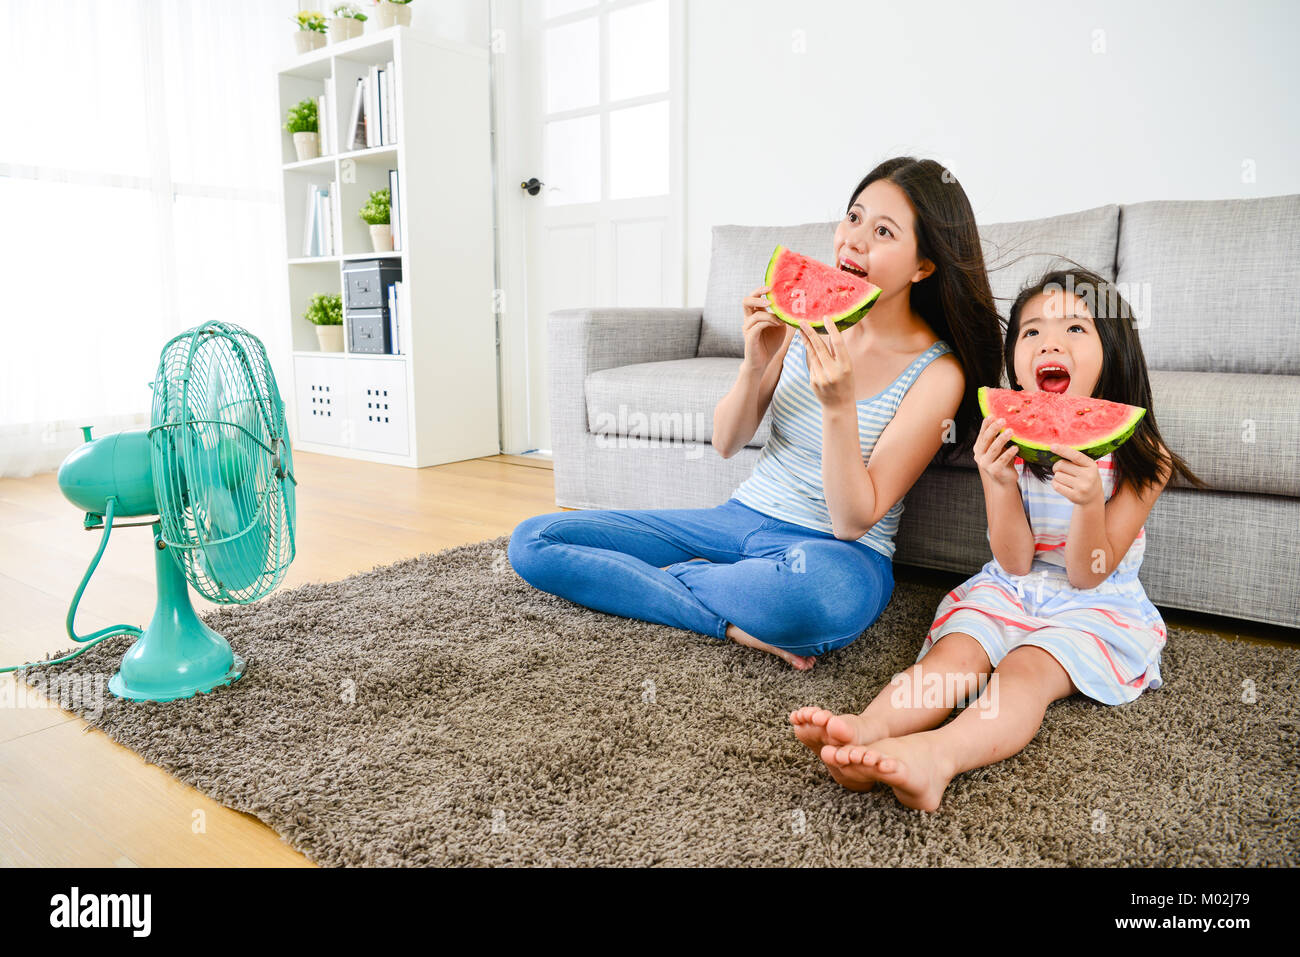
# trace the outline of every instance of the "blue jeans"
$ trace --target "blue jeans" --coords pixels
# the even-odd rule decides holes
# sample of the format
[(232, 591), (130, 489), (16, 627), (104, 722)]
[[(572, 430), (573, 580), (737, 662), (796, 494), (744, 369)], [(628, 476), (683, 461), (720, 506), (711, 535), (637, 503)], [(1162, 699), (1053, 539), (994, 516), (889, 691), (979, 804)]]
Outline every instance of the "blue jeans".
[(850, 644), (881, 615), (893, 592), (892, 560), (865, 544), (773, 518), (732, 499), (717, 507), (700, 509), (592, 510), (547, 513), (524, 520), (513, 530), (507, 553), (514, 570), (533, 586), (594, 610), (686, 629), (724, 640), (729, 622), (764, 642), (799, 655), (816, 655)]

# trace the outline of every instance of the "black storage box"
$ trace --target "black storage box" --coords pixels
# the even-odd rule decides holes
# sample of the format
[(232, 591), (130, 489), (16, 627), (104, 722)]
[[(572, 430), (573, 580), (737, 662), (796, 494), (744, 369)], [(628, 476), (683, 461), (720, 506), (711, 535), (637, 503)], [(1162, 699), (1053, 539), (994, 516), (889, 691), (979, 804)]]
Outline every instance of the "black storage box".
[(386, 307), (381, 308), (345, 310), (345, 321), (349, 343), (349, 351), (353, 353), (388, 354), (392, 351), (389, 323), (389, 313)]
[(402, 280), (401, 259), (350, 260), (344, 264), (344, 309), (358, 309), (387, 308), (387, 292), (389, 284)]
[(349, 260), (344, 265), (344, 320), (347, 332), (348, 350), (353, 353), (378, 354), (392, 354), (388, 301), (388, 286), (402, 279), (400, 259)]

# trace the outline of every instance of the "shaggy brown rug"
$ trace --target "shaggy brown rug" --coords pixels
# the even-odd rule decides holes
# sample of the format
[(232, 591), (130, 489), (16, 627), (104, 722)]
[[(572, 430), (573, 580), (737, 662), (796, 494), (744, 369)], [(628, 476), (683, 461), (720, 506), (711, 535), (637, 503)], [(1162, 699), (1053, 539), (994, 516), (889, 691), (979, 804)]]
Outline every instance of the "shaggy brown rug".
[[(211, 694), (166, 704), (83, 698), (72, 708), (112, 738), (222, 803), (261, 818), (292, 846), (322, 865), (1293, 865), (1297, 848), (1297, 713), (1300, 653), (1172, 628), (1161, 665), (1166, 685), (1128, 705), (1112, 708), (1078, 697), (1051, 706), (1041, 731), (1025, 750), (1007, 761), (959, 776), (935, 814), (906, 809), (881, 785), (868, 794), (843, 791), (791, 733), (786, 715), (804, 704), (856, 710), (915, 657), (943, 589), (900, 582), (883, 617), (852, 646), (821, 658), (812, 673), (799, 673), (772, 656), (679, 630), (591, 611), (531, 588), (510, 568), (504, 537), (418, 557), (335, 582), (286, 589), (251, 606), (215, 609), (202, 616), (249, 661), (244, 678)], [(28, 671), (23, 678), (56, 698), (74, 682), (111, 676), (129, 641), (117, 637), (67, 664)]]

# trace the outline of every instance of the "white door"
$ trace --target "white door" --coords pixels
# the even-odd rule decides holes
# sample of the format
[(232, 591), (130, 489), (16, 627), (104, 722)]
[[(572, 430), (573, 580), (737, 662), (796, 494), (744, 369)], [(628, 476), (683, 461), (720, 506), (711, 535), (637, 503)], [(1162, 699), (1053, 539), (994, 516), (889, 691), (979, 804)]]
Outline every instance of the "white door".
[(551, 310), (589, 306), (674, 306), (683, 305), (683, 0), (497, 0), (493, 7), (492, 46), (497, 108), (499, 247), (502, 258), (501, 344), (506, 452), (550, 449), (550, 428), (547, 387), (546, 320)]

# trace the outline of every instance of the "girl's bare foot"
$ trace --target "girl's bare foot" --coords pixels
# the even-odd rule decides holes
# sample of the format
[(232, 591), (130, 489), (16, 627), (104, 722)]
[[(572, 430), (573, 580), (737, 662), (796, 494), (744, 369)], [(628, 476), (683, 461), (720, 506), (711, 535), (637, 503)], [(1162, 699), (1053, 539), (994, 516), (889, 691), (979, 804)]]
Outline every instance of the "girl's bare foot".
[(799, 656), (761, 641), (755, 638), (733, 624), (728, 624), (726, 631), (727, 637), (739, 644), (776, 655), (790, 664), (797, 670), (805, 671), (811, 669), (814, 665), (816, 660), (815, 656)]
[(815, 753), (819, 753), (822, 746), (828, 743), (826, 735), (826, 725), (828, 720), (834, 717), (834, 713), (814, 706), (806, 706), (791, 712), (788, 718), (799, 741)]
[(952, 775), (950, 766), (933, 745), (928, 731), (896, 738), (884, 738), (870, 745), (823, 746), (820, 756), (836, 780), (853, 790), (867, 790), (878, 780), (889, 785), (901, 803), (908, 807), (926, 811), (936, 811)]
[[(828, 710), (814, 707), (804, 707), (790, 714), (790, 721), (799, 740), (812, 751), (820, 756), (824, 749), (836, 753), (840, 747), (850, 743), (842, 734), (863, 736), (864, 742), (884, 738), (888, 733), (882, 724), (878, 729), (875, 722), (869, 722), (857, 714), (836, 715)], [(845, 773), (838, 764), (823, 759), (832, 778), (843, 787), (852, 790), (869, 790), (875, 781), (856, 773)]]
[(888, 736), (888, 728), (882, 723), (853, 713), (838, 715), (825, 709), (809, 706), (790, 713), (789, 719), (798, 738), (803, 744), (819, 755), (823, 746), (830, 744), (837, 747), (850, 744), (869, 744)]

